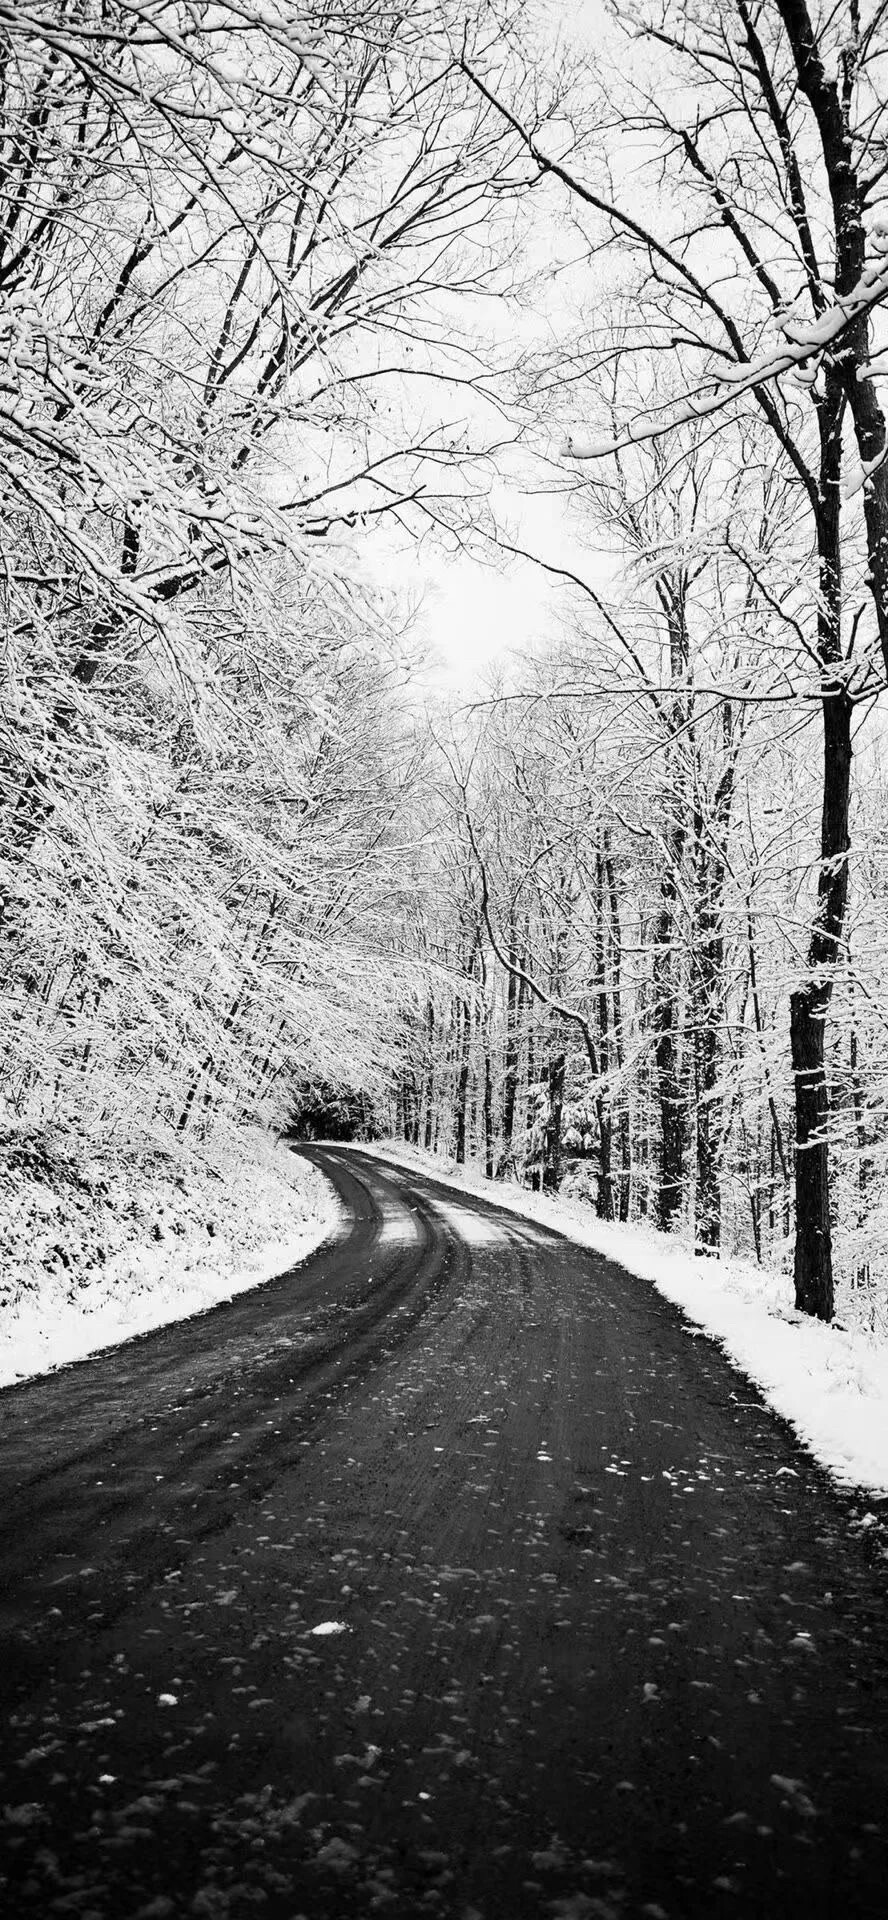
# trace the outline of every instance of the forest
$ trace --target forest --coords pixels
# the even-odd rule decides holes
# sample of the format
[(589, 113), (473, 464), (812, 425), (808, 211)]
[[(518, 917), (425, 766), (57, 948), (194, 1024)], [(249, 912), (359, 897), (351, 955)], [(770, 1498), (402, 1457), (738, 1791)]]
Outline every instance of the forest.
[[(784, 1273), (801, 1313), (887, 1328), (888, 782), (883, 698), (888, 657), (888, 10), (880, 0), (587, 0), (575, 8), (520, 0), (0, 0), (0, 469), (2, 568), (0, 927), (3, 1245), (8, 1285), (35, 1234), (28, 1182), (49, 1194), (27, 1283), (74, 1258), (61, 1214), (84, 1187), (99, 1208), (155, 1182), (174, 1192), (249, 1157), (256, 1132), (399, 1138), (499, 1179), (584, 1196), (600, 1220), (650, 1224), (711, 1256), (734, 1252)], [(429, 553), (449, 567), (541, 578), (551, 613), (532, 645), (509, 649), (445, 682), (428, 666), (416, 583)], [(533, 502), (563, 529), (556, 553), (534, 541)]]

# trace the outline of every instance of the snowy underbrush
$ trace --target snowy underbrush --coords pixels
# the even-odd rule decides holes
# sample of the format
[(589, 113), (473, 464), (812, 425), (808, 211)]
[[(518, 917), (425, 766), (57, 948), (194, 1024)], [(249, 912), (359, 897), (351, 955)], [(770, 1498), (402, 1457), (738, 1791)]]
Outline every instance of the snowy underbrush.
[(338, 1203), (323, 1175), (254, 1128), (231, 1135), (207, 1157), (119, 1146), (49, 1130), (27, 1133), (6, 1127), (0, 1135), (0, 1385), (7, 1385), (200, 1311), (274, 1276), (308, 1255), (333, 1230), (339, 1218)]
[[(473, 1168), (461, 1168), (395, 1139), (360, 1149), (422, 1170), (458, 1189), (476, 1193), (513, 1212), (552, 1227), (579, 1244), (600, 1253), (647, 1282), (680, 1307), (693, 1324), (718, 1341), (737, 1368), (757, 1385), (770, 1404), (789, 1422), (814, 1455), (843, 1485), (888, 1498), (888, 1340), (865, 1327), (836, 1322), (827, 1326), (794, 1310), (792, 1281), (784, 1274), (737, 1259), (708, 1260), (654, 1230), (601, 1222), (582, 1199), (533, 1193), (514, 1182), (490, 1181)], [(861, 1525), (874, 1524), (873, 1515), (865, 1514)]]

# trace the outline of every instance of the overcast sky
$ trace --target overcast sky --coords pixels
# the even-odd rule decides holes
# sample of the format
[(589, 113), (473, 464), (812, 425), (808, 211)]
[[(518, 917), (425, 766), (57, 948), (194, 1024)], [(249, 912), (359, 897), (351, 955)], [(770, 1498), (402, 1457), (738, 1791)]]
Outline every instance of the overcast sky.
[[(558, 637), (565, 619), (582, 604), (577, 592), (530, 562), (495, 553), (479, 534), (473, 553), (427, 534), (417, 546), (405, 535), (382, 525), (363, 553), (363, 562), (382, 589), (417, 607), (412, 633), (429, 651), (428, 678), (438, 685), (469, 688), (491, 663)], [(577, 241), (566, 201), (563, 227), (557, 215), (562, 190), (555, 188), (550, 197), (533, 203), (533, 224), (524, 232), (523, 268), (544, 275), (531, 302), (484, 302), (482, 327), (499, 347), (551, 348), (562, 329), (567, 337), (577, 322), (577, 301), (594, 300), (600, 272)], [(567, 566), (600, 590), (613, 580), (614, 560), (595, 551), (558, 487), (563, 429), (542, 427), (533, 434), (541, 460), (536, 470), (527, 455), (507, 452), (489, 502), (503, 536), (554, 566)], [(556, 39), (598, 64), (619, 38), (601, 0), (538, 0), (550, 51)], [(463, 387), (457, 409), (476, 445), (513, 433), (501, 414), (471, 399)], [(451, 395), (444, 388), (426, 396), (429, 417), (449, 412)], [(573, 465), (565, 460), (565, 478)]]

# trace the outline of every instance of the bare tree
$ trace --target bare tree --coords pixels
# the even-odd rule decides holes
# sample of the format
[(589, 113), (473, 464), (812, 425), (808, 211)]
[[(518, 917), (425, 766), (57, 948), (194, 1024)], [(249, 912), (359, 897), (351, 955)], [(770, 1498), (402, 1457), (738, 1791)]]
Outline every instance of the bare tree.
[[(870, 685), (870, 660), (865, 637), (860, 660), (852, 658), (862, 613), (849, 620), (843, 565), (849, 534), (840, 499), (844, 421), (850, 413), (863, 475), (869, 580), (882, 654), (888, 662), (885, 428), (872, 377), (871, 319), (888, 296), (884, 242), (877, 220), (867, 261), (866, 218), (880, 199), (882, 122), (875, 72), (883, 50), (881, 13), (863, 30), (853, 5), (843, 21), (835, 9), (821, 26), (790, 0), (772, 15), (738, 1), (695, 10), (692, 31), (681, 8), (625, 11), (626, 33), (670, 62), (677, 88), (652, 87), (647, 69), (600, 104), (650, 144), (653, 169), (666, 168), (671, 193), (655, 196), (653, 217), (643, 218), (609, 185), (604, 191), (583, 172), (584, 151), (555, 159), (544, 128), (525, 125), (507, 100), (507, 77), (485, 76), (465, 60), (482, 97), (496, 104), (538, 165), (569, 196), (576, 219), (590, 221), (594, 246), (609, 235), (635, 265), (636, 324), (620, 353), (653, 355), (670, 374), (670, 389), (605, 433), (572, 432), (568, 452), (584, 460), (643, 441), (656, 442), (682, 421), (718, 422), (729, 408), (752, 403), (774, 440), (775, 457), (794, 478), (814, 531), (818, 573), (813, 643), (822, 709), (823, 787), (816, 897), (805, 970), (793, 993), (790, 1031), (796, 1094), (796, 1296), (799, 1307), (828, 1319), (833, 1312), (825, 1033), (835, 969), (841, 963), (848, 889), (848, 825), (853, 704)], [(614, 335), (603, 327), (586, 352), (590, 367), (615, 353)]]

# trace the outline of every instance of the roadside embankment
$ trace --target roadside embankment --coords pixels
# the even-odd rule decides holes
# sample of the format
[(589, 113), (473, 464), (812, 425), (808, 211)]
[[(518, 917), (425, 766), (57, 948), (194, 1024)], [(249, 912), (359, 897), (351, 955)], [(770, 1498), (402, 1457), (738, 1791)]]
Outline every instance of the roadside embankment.
[(52, 1132), (28, 1133), (7, 1129), (0, 1142), (0, 1386), (8, 1385), (213, 1306), (284, 1271), (304, 1259), (332, 1232), (340, 1216), (332, 1188), (317, 1170), (256, 1129), (242, 1130), (206, 1157), (108, 1145)]

